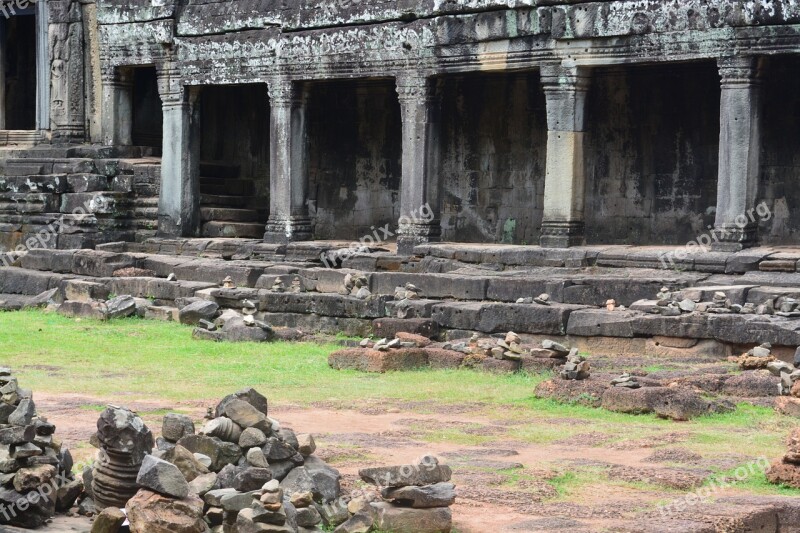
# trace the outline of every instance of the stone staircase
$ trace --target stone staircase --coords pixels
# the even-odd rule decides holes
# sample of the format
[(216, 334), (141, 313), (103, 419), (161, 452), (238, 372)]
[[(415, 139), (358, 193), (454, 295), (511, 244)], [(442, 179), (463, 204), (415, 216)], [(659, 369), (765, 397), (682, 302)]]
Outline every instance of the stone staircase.
[(252, 179), (240, 178), (240, 169), (236, 166), (213, 162), (202, 162), (200, 173), (202, 236), (213, 238), (260, 238), (264, 236), (267, 214), (267, 210), (262, 206), (257, 205), (255, 183)]
[(31, 239), (39, 240), (38, 246), (67, 248), (92, 247), (98, 244), (115, 241), (133, 240), (136, 228), (134, 220), (137, 198), (141, 196), (137, 188), (136, 169), (138, 165), (148, 163), (152, 166), (157, 160), (147, 158), (150, 154), (144, 149), (136, 147), (115, 148), (87, 145), (59, 146), (41, 145), (36, 147), (20, 148), (7, 147), (0, 150), (0, 249), (10, 250), (20, 246), (30, 247)]
[[(772, 303), (777, 310), (787, 301), (800, 298), (800, 274), (762, 271), (758, 262), (729, 273), (659, 270), (651, 268), (583, 266), (516, 266), (481, 265), (433, 256), (400, 257), (387, 251), (348, 258), (343, 269), (324, 268), (318, 255), (344, 246), (341, 242), (321, 242), (272, 245), (256, 240), (204, 239), (176, 240), (151, 239), (143, 243), (118, 243), (99, 246), (100, 250), (34, 250), (19, 258), (12, 267), (0, 268), (0, 299), (15, 309), (50, 289), (62, 294), (71, 280), (88, 280), (117, 295), (128, 294), (145, 300), (153, 317), (172, 317), (192, 298), (210, 299), (224, 308), (241, 310), (248, 299), (258, 306), (258, 318), (276, 326), (330, 334), (345, 333), (353, 336), (390, 335), (394, 331), (425, 331), (445, 340), (469, 338), (474, 331), (487, 336), (514, 331), (531, 339), (555, 338), (600, 355), (639, 355), (667, 349), (698, 350), (723, 356), (769, 341), (776, 355), (790, 359), (800, 342), (800, 312), (779, 315), (688, 313), (670, 316), (631, 306), (637, 301), (653, 299), (662, 287), (705, 302), (721, 292), (735, 305)], [(344, 289), (347, 275), (364, 276), (372, 296), (361, 300)], [(421, 299), (397, 299), (395, 289), (411, 282), (420, 289)], [(542, 293), (551, 295), (549, 305), (516, 302), (520, 298), (533, 298)], [(606, 310), (609, 298), (628, 309)], [(237, 288), (221, 288), (222, 281), (230, 275)], [(129, 277), (120, 277), (122, 269), (141, 269)], [(271, 290), (279, 278), (287, 291)], [(761, 264), (769, 265), (771, 253), (764, 252)], [(723, 269), (732, 256), (718, 259)], [(166, 281), (174, 273), (178, 281)]]

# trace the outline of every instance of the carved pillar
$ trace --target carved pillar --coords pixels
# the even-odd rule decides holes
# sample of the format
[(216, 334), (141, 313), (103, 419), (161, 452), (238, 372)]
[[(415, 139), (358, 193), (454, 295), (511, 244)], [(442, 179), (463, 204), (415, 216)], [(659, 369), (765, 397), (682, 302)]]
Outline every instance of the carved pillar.
[(297, 83), (284, 79), (269, 80), (270, 112), (270, 213), (264, 238), (267, 243), (286, 243), (296, 241), (311, 240), (313, 233), (313, 222), (309, 216), (307, 203), (308, 197), (308, 139), (306, 119), (307, 91)]
[(542, 66), (541, 73), (547, 108), (548, 136), (543, 224), (540, 242), (542, 247), (563, 248), (585, 244), (585, 225), (584, 218), (585, 196), (584, 140), (586, 99), (590, 80), (589, 73), (584, 67)]
[(37, 70), (39, 78), (44, 80), (39, 86), (37, 92), (39, 103), (37, 117), (40, 127), (53, 129), (53, 137), (74, 141), (83, 141), (85, 133), (85, 76), (83, 51), (84, 39), (81, 6), (79, 2), (70, 2), (68, 19), (56, 18), (48, 25), (47, 20), (47, 2), (37, 2), (37, 17), (40, 33), (49, 31), (49, 40), (45, 36), (37, 51), (40, 58), (37, 62), (40, 66)]
[(132, 144), (132, 122), (133, 112), (132, 108), (133, 88), (132, 76), (130, 70), (111, 67), (104, 67), (101, 71), (102, 92), (101, 115), (101, 121), (102, 141), (104, 145), (115, 146), (128, 146)]
[(6, 130), (6, 77), (5, 70), (6, 72), (7, 38), (7, 23), (4, 18), (0, 18), (0, 130)]
[(159, 235), (177, 237), (191, 237), (197, 235), (200, 223), (199, 208), (200, 203), (199, 182), (200, 136), (196, 130), (199, 126), (199, 107), (197, 103), (199, 93), (197, 89), (183, 86), (178, 70), (171, 65), (166, 65), (158, 69), (158, 88), (162, 100), (163, 118), (163, 141), (160, 194), (159, 199)]
[(413, 75), (399, 75), (397, 79), (397, 89), (401, 108), (402, 122), (402, 173), (400, 215), (398, 237), (398, 253), (410, 255), (418, 244), (441, 241), (439, 162), (440, 164), (441, 94), (433, 80)]
[(715, 231), (717, 241), (712, 245), (713, 249), (721, 251), (738, 251), (757, 244), (757, 222), (751, 215), (756, 203), (760, 165), (760, 124), (761, 74), (762, 60), (754, 57), (735, 57), (719, 59), (718, 64), (721, 80), (721, 102), (718, 191)]

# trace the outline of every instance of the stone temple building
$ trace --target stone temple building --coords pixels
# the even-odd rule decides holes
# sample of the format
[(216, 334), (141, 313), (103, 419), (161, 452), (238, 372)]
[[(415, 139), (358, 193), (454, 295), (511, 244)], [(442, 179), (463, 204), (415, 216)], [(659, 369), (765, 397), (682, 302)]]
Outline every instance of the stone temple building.
[[(800, 0), (138, 0), (3, 0), (0, 9), (0, 249), (12, 250), (47, 232), (46, 247), (73, 248), (115, 241), (140, 241), (154, 237), (247, 237), (273, 243), (378, 236), (397, 233), (400, 251), (431, 241), (523, 244), (562, 247), (584, 244), (682, 244), (712, 230), (719, 250), (794, 242), (800, 226), (800, 149)], [(769, 216), (756, 215), (757, 206), (768, 208)]]

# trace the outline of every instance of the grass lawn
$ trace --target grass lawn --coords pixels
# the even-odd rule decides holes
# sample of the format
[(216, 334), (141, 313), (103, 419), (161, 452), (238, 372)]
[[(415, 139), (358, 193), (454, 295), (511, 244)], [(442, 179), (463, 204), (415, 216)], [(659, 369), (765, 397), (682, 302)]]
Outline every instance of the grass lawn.
[[(245, 386), (252, 386), (266, 394), (272, 402), (308, 405), (317, 402), (347, 409), (381, 401), (396, 402), (404, 410), (423, 413), (437, 404), (454, 404), (506, 428), (501, 434), (483, 434), (471, 427), (412, 427), (418, 439), (430, 442), (448, 442), (461, 445), (480, 445), (507, 438), (530, 445), (549, 446), (579, 434), (595, 433), (605, 438), (597, 447), (644, 440), (668, 433), (685, 433), (679, 445), (708, 457), (738, 454), (751, 458), (764, 457), (772, 459), (784, 453), (784, 438), (795, 424), (793, 419), (776, 414), (772, 409), (741, 405), (735, 413), (711, 416), (683, 424), (648, 416), (632, 416), (534, 398), (533, 389), (549, 375), (497, 375), (474, 371), (415, 371), (379, 375), (329, 369), (326, 357), (339, 347), (333, 344), (293, 343), (257, 344), (231, 344), (192, 340), (190, 328), (178, 324), (134, 319), (107, 322), (67, 319), (55, 314), (29, 311), (0, 314), (0, 365), (12, 367), (24, 387), (46, 393), (77, 393), (109, 399), (124, 395), (179, 401), (216, 399)], [(560, 494), (592, 481), (584, 475), (557, 479)], [(751, 491), (765, 493), (787, 493), (756, 478), (749, 481)]]

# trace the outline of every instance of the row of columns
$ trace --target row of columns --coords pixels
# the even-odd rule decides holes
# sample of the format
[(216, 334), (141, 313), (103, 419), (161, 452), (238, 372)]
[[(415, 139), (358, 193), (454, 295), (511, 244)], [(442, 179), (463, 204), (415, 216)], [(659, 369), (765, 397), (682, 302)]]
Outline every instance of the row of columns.
[[(586, 105), (591, 76), (590, 68), (560, 64), (542, 66), (541, 77), (546, 101), (548, 132), (545, 192), (541, 242), (542, 247), (561, 248), (585, 244), (585, 159)], [(750, 57), (720, 59), (721, 91), (721, 121), (718, 193), (715, 246), (720, 250), (735, 251), (756, 243), (757, 227), (750, 219), (742, 225), (743, 216), (755, 206), (759, 176), (761, 60)], [(434, 78), (404, 73), (396, 79), (402, 118), (402, 181), (398, 244), (401, 253), (410, 253), (417, 244), (440, 241), (440, 176), (441, 94)], [(314, 224), (308, 214), (308, 138), (307, 115), (308, 87), (281, 77), (268, 81), (271, 111), (270, 168), (270, 214), (265, 236), (266, 242), (281, 243), (312, 239)], [(159, 232), (166, 236), (195, 236), (199, 226), (199, 144), (196, 88), (182, 86), (178, 71), (169, 63), (158, 70), (158, 79), (164, 114), (164, 140), (159, 207)], [(109, 144), (130, 144), (130, 79), (117, 70), (104, 76), (104, 141)]]

